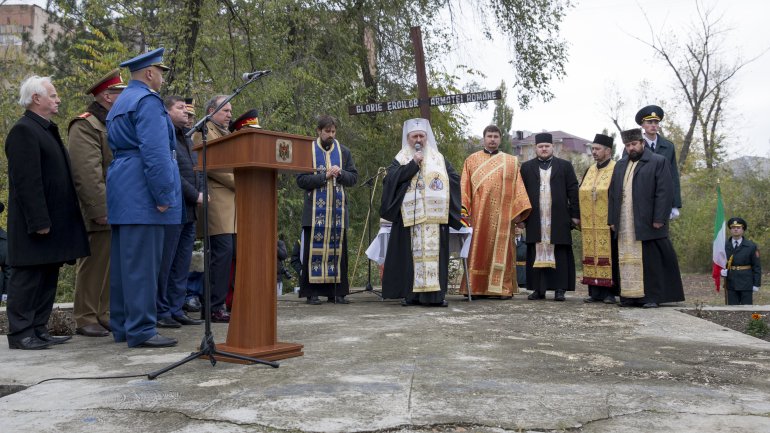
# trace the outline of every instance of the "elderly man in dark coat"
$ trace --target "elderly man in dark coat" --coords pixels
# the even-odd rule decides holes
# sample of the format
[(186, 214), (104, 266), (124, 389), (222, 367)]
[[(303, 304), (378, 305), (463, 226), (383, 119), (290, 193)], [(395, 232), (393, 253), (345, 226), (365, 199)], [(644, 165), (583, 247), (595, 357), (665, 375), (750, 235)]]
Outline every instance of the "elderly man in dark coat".
[(526, 223), (527, 263), (527, 288), (534, 291), (527, 299), (533, 300), (544, 299), (547, 290), (555, 290), (554, 301), (565, 301), (565, 291), (575, 291), (576, 277), (571, 233), (571, 229), (580, 224), (579, 201), (579, 186), (573, 166), (569, 161), (555, 157), (553, 153), (553, 139), (550, 133), (540, 133), (535, 136), (537, 157), (522, 164), (521, 174), (532, 208)]
[(610, 187), (608, 223), (618, 240), (618, 248), (621, 291), (621, 306), (641, 306), (645, 308), (657, 308), (659, 303), (684, 301), (684, 295), (677, 257), (669, 237), (668, 226), (674, 189), (669, 162), (662, 156), (655, 154), (646, 146), (638, 128), (621, 132), (627, 154), (615, 166)]
[(59, 271), (63, 263), (73, 263), (78, 258), (90, 255), (88, 240), (72, 178), (69, 159), (61, 139), (57, 125), (49, 119), (57, 113), (60, 100), (49, 77), (31, 76), (21, 84), (19, 103), (27, 110), (11, 129), (6, 140), (5, 150), (8, 162), (9, 192), (8, 227), (8, 264), (14, 267), (9, 283), (7, 312), (9, 324), (8, 342), (11, 349), (40, 349), (67, 341), (70, 337), (55, 337), (50, 335), (47, 325), (55, 298)]

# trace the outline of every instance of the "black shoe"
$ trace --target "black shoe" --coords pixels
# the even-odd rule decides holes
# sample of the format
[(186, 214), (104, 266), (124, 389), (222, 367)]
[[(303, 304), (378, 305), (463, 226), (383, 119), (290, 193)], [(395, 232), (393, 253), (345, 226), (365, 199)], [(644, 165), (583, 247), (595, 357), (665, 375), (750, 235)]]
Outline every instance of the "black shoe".
[(660, 306), (656, 303), (652, 302), (648, 303), (646, 303), (642, 305), (642, 308), (647, 309), (653, 308), (657, 308)]
[(60, 344), (64, 343), (72, 338), (72, 336), (52, 336), (48, 331), (43, 333), (39, 334), (38, 333), (37, 338), (41, 340), (49, 343), (53, 345)]
[(310, 305), (321, 305), (323, 302), (317, 297), (319, 296), (309, 296), (311, 297), (307, 297), (306, 303)]
[(185, 314), (183, 314), (179, 316), (172, 316), (172, 319), (177, 322), (181, 325), (199, 325), (203, 323), (203, 320), (195, 319), (191, 318)]
[(596, 303), (601, 301), (590, 296), (583, 299), (584, 304), (585, 303)]
[(181, 324), (175, 320), (170, 317), (166, 318), (161, 318), (157, 320), (157, 327), (162, 328), (180, 328)]
[(401, 302), (401, 306), (407, 307), (409, 306), (413, 306), (420, 305), (420, 302), (418, 301), (410, 301), (406, 299), (402, 299)]
[(351, 302), (343, 296), (337, 296), (335, 299), (335, 303), (338, 304), (350, 304)]
[(76, 332), (77, 334), (89, 337), (104, 337), (109, 335), (109, 331), (97, 322), (92, 324), (88, 324), (81, 327), (76, 328)]
[(565, 295), (565, 291), (561, 290), (557, 290), (556, 292), (555, 290), (554, 301), (564, 301), (566, 300)]
[(512, 296), (501, 296), (500, 295), (499, 300), (510, 300), (514, 297)]
[(190, 312), (200, 312), (202, 307), (200, 300), (196, 297), (192, 297), (188, 299), (187, 299), (183, 305), (182, 309), (185, 311)]
[(602, 302), (606, 304), (615, 304), (616, 302), (616, 300), (614, 296), (607, 296)]
[(545, 299), (545, 295), (541, 294), (540, 292), (534, 291), (526, 298), (529, 300), (540, 300)]
[(625, 308), (636, 307), (635, 303), (626, 301), (622, 301), (618, 303), (618, 306), (621, 307)]
[(27, 337), (20, 340), (15, 341), (9, 340), (9, 349), (34, 350), (46, 349), (54, 343), (46, 341), (40, 339), (36, 337)]
[(441, 301), (443, 302), (438, 303), (434, 303), (430, 304), (431, 306), (436, 307), (448, 307), (448, 301), (446, 300)]
[(231, 315), (224, 309), (223, 309), (212, 312), (211, 317), (211, 321), (215, 323), (229, 323), (230, 321)]
[(169, 347), (177, 345), (177, 340), (172, 338), (165, 337), (159, 334), (157, 334), (144, 342), (138, 345), (137, 347), (158, 348), (165, 347)]

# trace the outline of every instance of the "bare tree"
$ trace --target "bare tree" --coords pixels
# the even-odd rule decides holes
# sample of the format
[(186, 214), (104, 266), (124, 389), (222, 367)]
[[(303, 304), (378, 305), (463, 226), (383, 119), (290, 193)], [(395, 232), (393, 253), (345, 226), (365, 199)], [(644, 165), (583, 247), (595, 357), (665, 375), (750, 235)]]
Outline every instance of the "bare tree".
[(620, 124), (620, 120), (625, 117), (625, 100), (619, 87), (617, 81), (611, 81), (606, 84), (604, 97), (602, 103), (603, 103), (605, 112), (608, 116), (620, 134), (623, 130), (623, 128)]
[(654, 31), (650, 20), (645, 14), (651, 33), (649, 41), (636, 37), (636, 39), (653, 49), (675, 75), (677, 86), (681, 96), (689, 109), (689, 121), (684, 137), (678, 163), (680, 170), (684, 167), (691, 148), (694, 134), (699, 122), (706, 122), (702, 127), (706, 157), (713, 164), (714, 159), (713, 144), (718, 142), (708, 137), (716, 138), (716, 127), (719, 123), (726, 96), (723, 88), (744, 67), (766, 53), (768, 48), (755, 57), (744, 60), (738, 55), (730, 57), (722, 48), (725, 35), (731, 30), (721, 25), (721, 16), (714, 16), (714, 9), (704, 9), (701, 1), (697, 0), (695, 4), (697, 11), (697, 20), (688, 30), (683, 39), (684, 43), (679, 43), (676, 35), (670, 34), (661, 35)]

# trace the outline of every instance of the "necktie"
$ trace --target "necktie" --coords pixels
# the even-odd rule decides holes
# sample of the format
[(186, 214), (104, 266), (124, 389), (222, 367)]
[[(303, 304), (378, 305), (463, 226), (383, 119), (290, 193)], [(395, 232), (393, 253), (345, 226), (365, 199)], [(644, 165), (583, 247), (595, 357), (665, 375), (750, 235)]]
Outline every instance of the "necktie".
[(734, 248), (737, 249), (738, 245), (738, 241), (734, 241)]

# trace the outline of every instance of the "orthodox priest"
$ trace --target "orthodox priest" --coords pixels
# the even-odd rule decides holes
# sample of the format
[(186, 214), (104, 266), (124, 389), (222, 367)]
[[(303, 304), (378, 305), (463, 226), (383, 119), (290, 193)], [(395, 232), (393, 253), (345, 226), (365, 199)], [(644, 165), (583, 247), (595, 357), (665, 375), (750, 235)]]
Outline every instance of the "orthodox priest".
[(484, 129), (483, 136), (484, 149), (473, 154), (464, 161), (461, 179), (462, 203), (462, 218), (468, 218), (474, 231), (470, 248), (468, 267), (470, 275), (462, 279), (461, 294), (467, 294), (466, 280), (470, 280), (470, 285), (473, 297), (498, 297), (502, 299), (510, 299), (518, 290), (516, 282), (516, 261), (515, 226), (529, 215), (531, 207), (520, 173), (520, 165), (517, 157), (500, 152), (501, 131), (496, 125), (489, 125)]
[(313, 305), (321, 304), (320, 296), (325, 296), (329, 302), (340, 304), (349, 304), (345, 296), (349, 294), (347, 240), (346, 231), (349, 222), (347, 201), (345, 187), (353, 187), (357, 181), (358, 175), (350, 150), (335, 139), (338, 124), (336, 119), (327, 115), (323, 115), (318, 118), (317, 129), (318, 138), (313, 142), (312, 155), (315, 172), (296, 175), (297, 185), (305, 191), (304, 207), (302, 216), (303, 240), (302, 263), (308, 268), (301, 274), (299, 296), (307, 298), (307, 303)]
[(668, 224), (673, 200), (674, 186), (668, 160), (646, 148), (639, 128), (621, 132), (627, 154), (615, 166), (610, 188), (608, 224), (617, 236), (619, 252), (619, 268), (621, 284), (621, 306), (641, 306), (645, 308), (657, 308), (660, 303), (684, 301), (684, 294), (676, 254), (668, 235)]
[(573, 166), (569, 161), (554, 157), (553, 138), (551, 133), (540, 133), (535, 136), (536, 150), (537, 157), (522, 164), (521, 174), (532, 208), (526, 223), (527, 261), (527, 288), (533, 291), (527, 299), (534, 300), (544, 299), (547, 290), (555, 290), (554, 301), (565, 301), (565, 291), (574, 291), (576, 278), (572, 244), (571, 229), (580, 225), (579, 201), (578, 192), (579, 186)]
[(613, 236), (607, 223), (608, 211), (609, 189), (616, 162), (612, 159), (614, 139), (604, 134), (596, 134), (591, 146), (591, 152), (595, 162), (586, 172), (579, 189), (581, 226), (583, 245), (583, 273), (582, 284), (588, 285), (589, 296), (584, 299), (585, 303), (602, 302), (613, 305), (619, 292), (617, 241)]
[(445, 307), (449, 304), (445, 299), (448, 281), (449, 243), (449, 227), (460, 229), (462, 225), (460, 218), (460, 177), (450, 164), (439, 151), (429, 121), (419, 118), (404, 122), (402, 137), (402, 148), (388, 169), (384, 179), (380, 213), (381, 217), (392, 222), (382, 280), (383, 298), (403, 298), (402, 306), (421, 305)]

